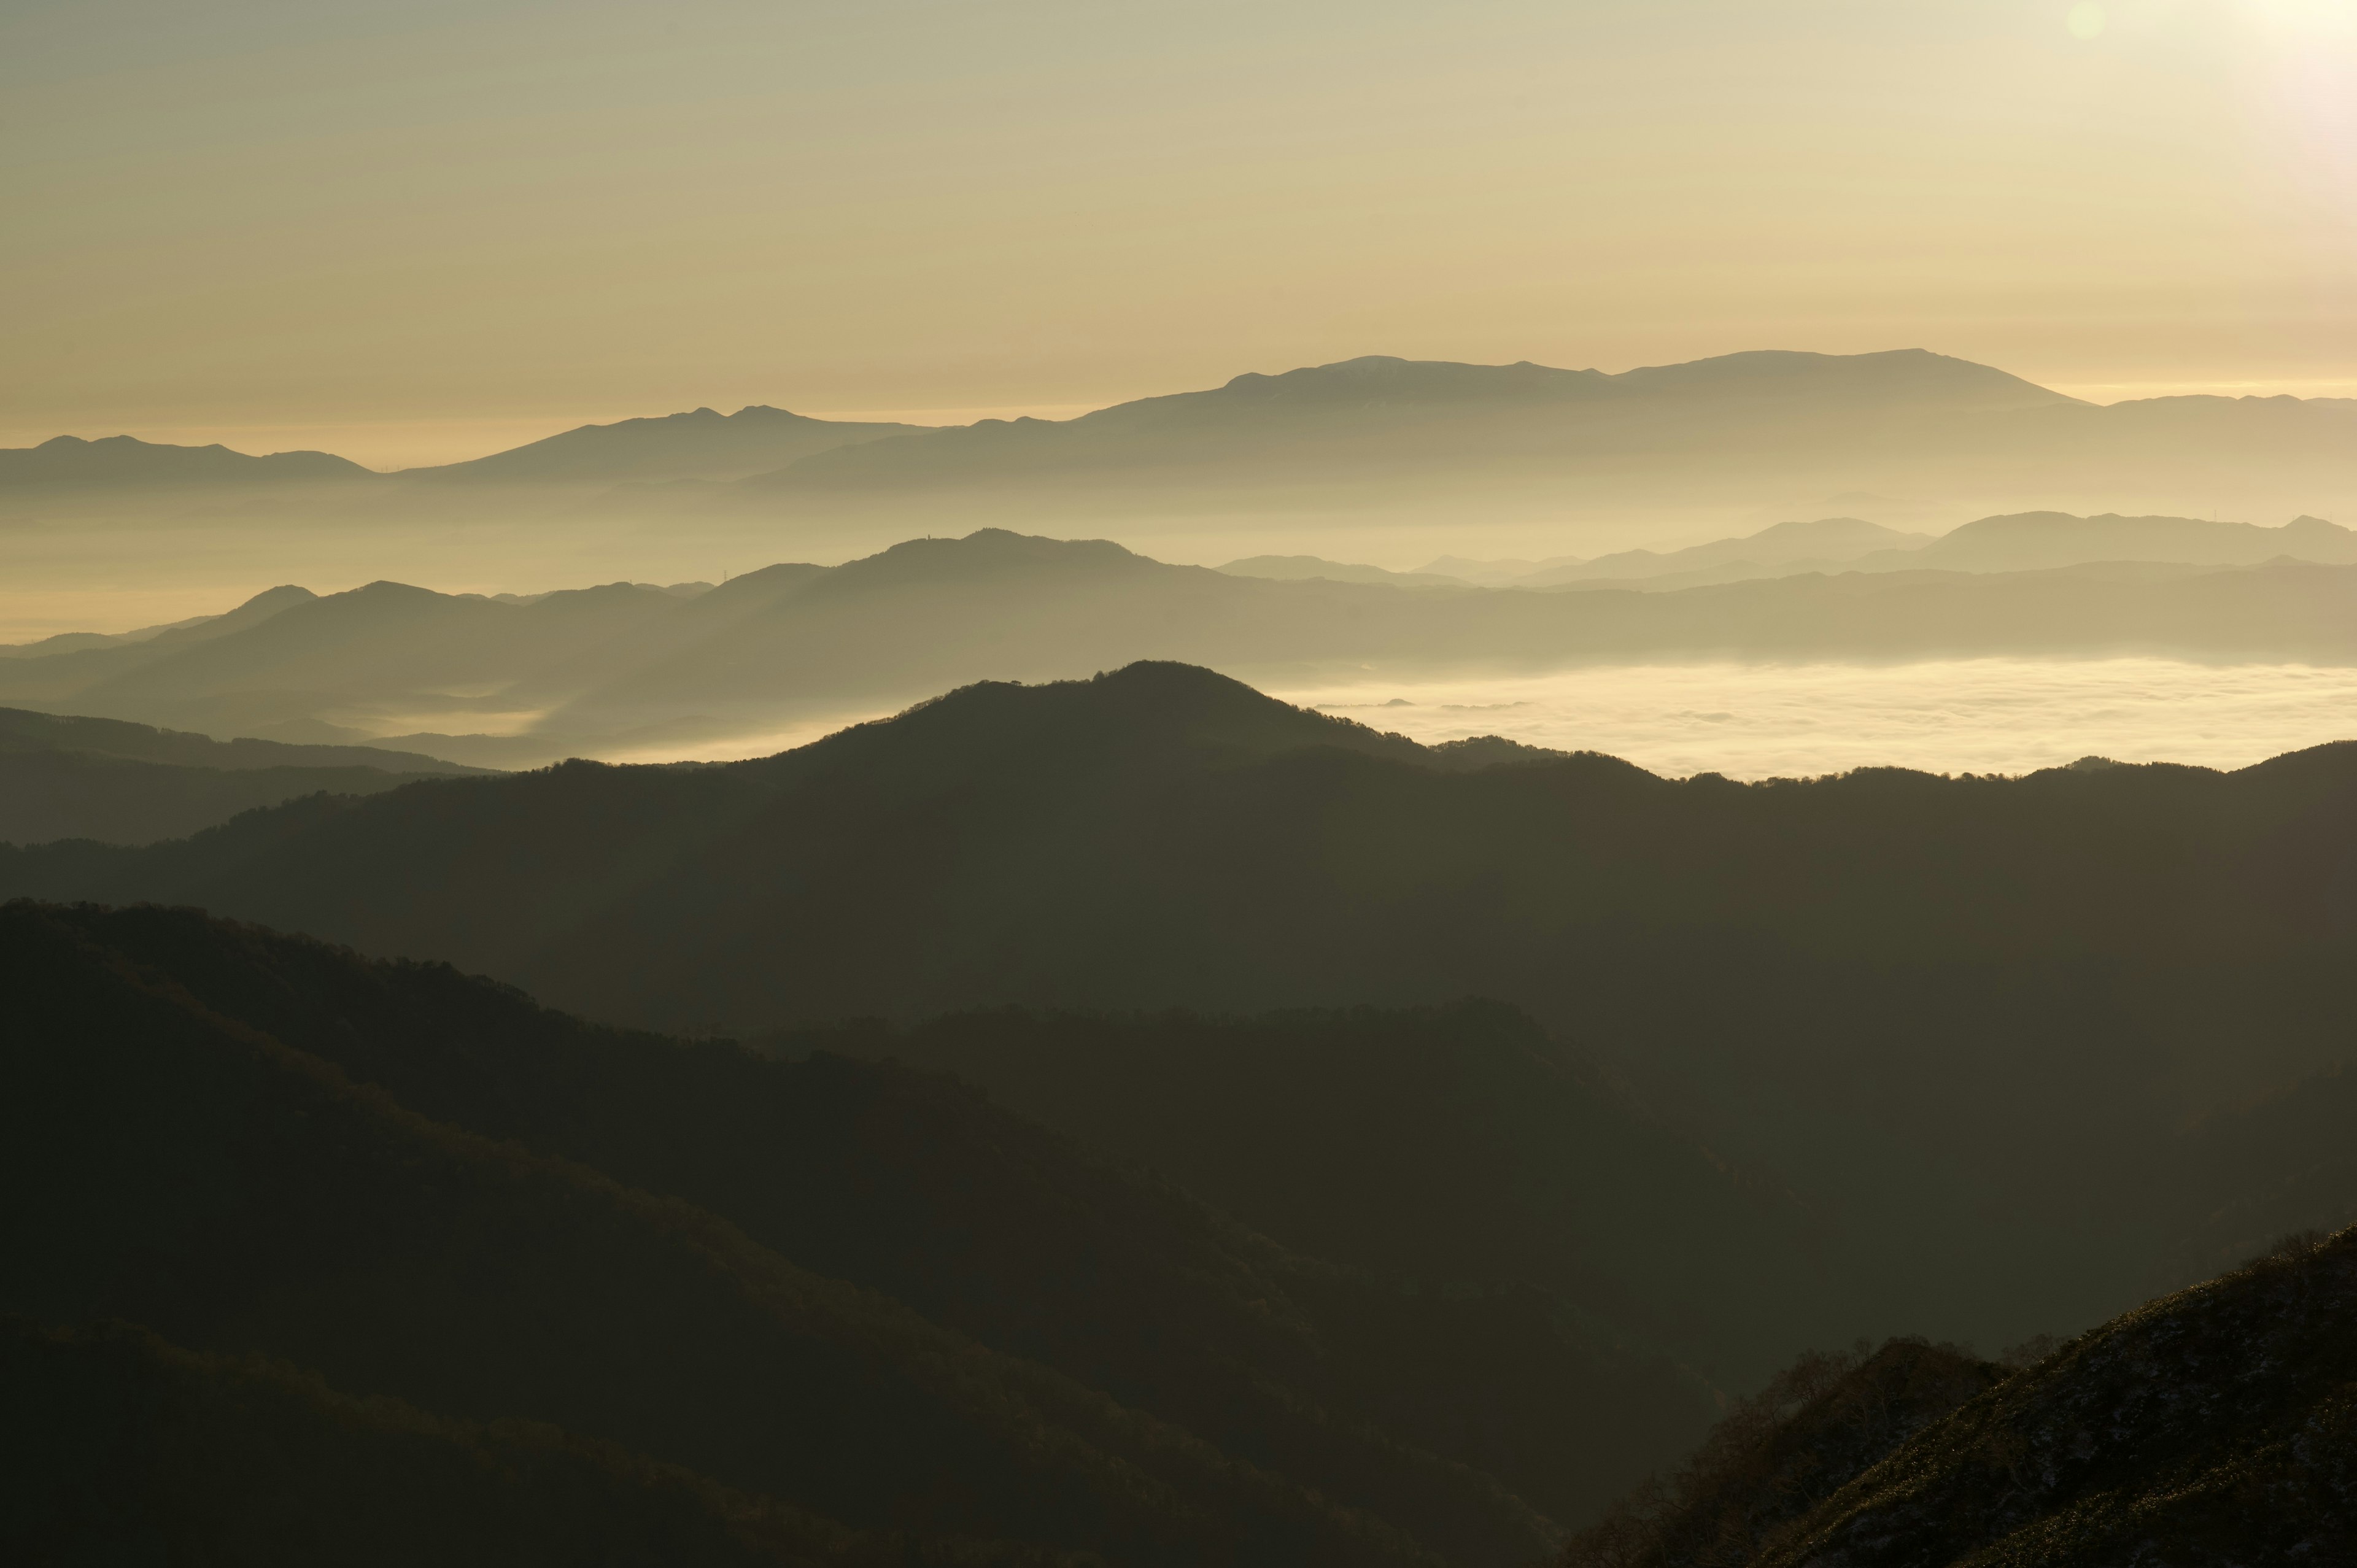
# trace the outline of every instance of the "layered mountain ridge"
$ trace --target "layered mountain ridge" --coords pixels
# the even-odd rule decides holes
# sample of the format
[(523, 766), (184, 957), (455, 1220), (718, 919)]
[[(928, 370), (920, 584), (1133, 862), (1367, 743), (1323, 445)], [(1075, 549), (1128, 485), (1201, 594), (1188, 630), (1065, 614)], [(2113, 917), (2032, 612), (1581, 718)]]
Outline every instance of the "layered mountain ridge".
[[(1826, 1333), (1917, 1330), (1997, 1343), (2114, 1312), (2201, 1249), (2205, 1216), (2254, 1203), (2287, 1220), (2330, 1207), (2330, 1188), (2282, 1184), (2329, 1161), (2313, 1127), (2280, 1149), (2286, 1170), (2221, 1170), (2229, 1190), (2186, 1181), (2185, 1122), (2215, 1108), (2286, 1094), (2346, 1053), (2338, 948), (2352, 927), (2352, 748), (2328, 746), (2233, 774), (2161, 766), (2061, 769), (2008, 780), (1872, 770), (1801, 784), (1662, 779), (1609, 758), (1478, 745), (1434, 748), (1280, 703), (1202, 670), (1144, 664), (1092, 681), (1037, 687), (986, 683), (765, 760), (692, 768), (572, 764), (520, 777), (422, 781), (371, 799), (301, 800), (145, 851), (69, 844), (0, 852), (0, 893), (196, 905), (390, 954), (450, 960), (611, 1021), (730, 1033), (870, 1015), (909, 1021), (972, 1007), (1247, 1012), (1293, 1005), (1437, 1005), (1474, 994), (1513, 1004), (1633, 1082), (1708, 1144), (1792, 1196), (1839, 1243), (1847, 1286)], [(1748, 1314), (1695, 1330), (1698, 1364), (1753, 1364)]]
[[(383, 582), (323, 597), (277, 589), (227, 617), (133, 641), (0, 659), (0, 702), (227, 736), (393, 746), (490, 767), (531, 766), (567, 756), (736, 756), (898, 708), (974, 679), (1056, 680), (1151, 657), (1215, 666), (1263, 685), (1344, 684), (1712, 659), (1889, 661), (1977, 657), (2155, 657), (2346, 665), (2357, 659), (2357, 564), (2349, 532), (2313, 519), (2276, 530), (2182, 519), (1996, 517), (1916, 549), (1742, 571), (1745, 579), (1680, 587), (1678, 575), (1482, 588), (1298, 562), (1218, 572), (1163, 564), (1105, 541), (1059, 541), (998, 531), (911, 541), (835, 567), (790, 563), (737, 575), (720, 587), (617, 583), (507, 602)], [(1730, 541), (1721, 565), (1745, 566), (1748, 541)]]

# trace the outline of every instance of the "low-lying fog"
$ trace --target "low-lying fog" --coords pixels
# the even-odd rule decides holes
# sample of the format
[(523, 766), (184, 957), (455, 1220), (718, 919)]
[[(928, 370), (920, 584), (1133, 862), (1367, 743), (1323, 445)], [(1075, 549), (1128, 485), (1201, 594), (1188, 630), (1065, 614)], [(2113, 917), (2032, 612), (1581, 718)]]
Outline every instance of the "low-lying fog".
[[(2082, 661), (1990, 659), (1885, 666), (1701, 664), (1587, 668), (1537, 676), (1273, 690), (1271, 695), (1430, 743), (1491, 734), (1555, 749), (1601, 751), (1672, 778), (1708, 771), (1743, 779), (1825, 775), (1862, 767), (1896, 766), (1939, 773), (2024, 773), (2094, 756), (2124, 762), (2165, 761), (2230, 769), (2357, 734), (2357, 669), (2276, 664), (2217, 666), (2158, 659), (2128, 658)], [(811, 741), (879, 711), (692, 747), (701, 760), (765, 756)], [(669, 750), (618, 750), (607, 761), (668, 761)]]
[(1542, 746), (1602, 751), (1670, 777), (1713, 770), (1738, 779), (1813, 776), (1882, 764), (1943, 773), (2023, 773), (2094, 755), (2124, 762), (2168, 761), (2230, 769), (2357, 733), (2357, 669), (2282, 664), (2215, 666), (2160, 659), (2128, 658), (2080, 661), (1988, 659), (1878, 666), (1706, 664), (1593, 668), (1524, 678), (1280, 691), (1272, 694), (1430, 743), (1492, 733)]

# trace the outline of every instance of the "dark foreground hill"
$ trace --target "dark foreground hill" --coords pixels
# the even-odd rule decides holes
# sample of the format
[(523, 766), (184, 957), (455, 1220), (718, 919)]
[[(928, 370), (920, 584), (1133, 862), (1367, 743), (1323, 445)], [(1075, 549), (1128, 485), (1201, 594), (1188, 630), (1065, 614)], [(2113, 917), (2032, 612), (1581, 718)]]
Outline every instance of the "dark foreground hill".
[(448, 1421), (381, 1395), (357, 1399), (264, 1356), (199, 1355), (124, 1323), (61, 1329), (0, 1318), (0, 1381), (8, 1389), (10, 1436), (32, 1436), (0, 1482), (0, 1546), (18, 1561), (57, 1565), (145, 1561), (236, 1563), (251, 1568), (316, 1563), (632, 1565), (659, 1563), (690, 1568), (929, 1563), (1048, 1564), (1059, 1554), (971, 1541), (934, 1541), (859, 1532), (541, 1423)]
[(0, 852), (0, 890), (46, 897), (190, 903), (388, 953), (452, 960), (614, 1022), (739, 1031), (872, 1015), (907, 1020), (976, 1006), (1220, 1010), (1503, 999), (1632, 1079), (1651, 1102), (1732, 1161), (1768, 1171), (1833, 1230), (1880, 1327), (1999, 1342), (2098, 1319), (2148, 1293), (2159, 1258), (2234, 1191), (2188, 1194), (2169, 1155), (2186, 1123), (2345, 1060), (2355, 1008), (2342, 971), (2357, 913), (2357, 746), (2327, 746), (2231, 774), (2165, 766), (2065, 769), (2010, 780), (1874, 770), (1799, 784), (1662, 779), (1609, 758), (1468, 746), (1432, 748), (1275, 703), (1201, 670), (1141, 665), (1099, 680), (1035, 688), (987, 684), (766, 761), (693, 769), (568, 765), (512, 778), (426, 782), (363, 800), (300, 801), (145, 851), (69, 845)]
[[(782, 1063), (736, 1047), (592, 1028), (443, 967), (390, 964), (180, 912), (14, 906), (0, 910), (0, 979), (10, 999), (0, 1131), (8, 1205), (0, 1309), (58, 1327), (125, 1318), (204, 1361), (123, 1337), (32, 1337), (36, 1360), (111, 1359), (135, 1387), (178, 1386), (185, 1452), (224, 1442), (340, 1424), (353, 1467), (389, 1443), (384, 1421), (423, 1434), (403, 1463), (465, 1492), (468, 1456), (522, 1466), (531, 1485), (468, 1506), (538, 1509), (541, 1485), (585, 1489), (615, 1518), (687, 1510), (706, 1482), (856, 1530), (1000, 1541), (1143, 1563), (1523, 1563), (1701, 1428), (1709, 1391), (1631, 1336), (1534, 1287), (1420, 1290), (1286, 1250), (1168, 1187), (1103, 1163), (947, 1079), (828, 1056)], [(289, 1364), (337, 1391), (290, 1404), (278, 1372), (253, 1380), (250, 1356)], [(358, 1509), (384, 1501), (330, 1452), (318, 1461)], [(427, 1416), (359, 1421), (345, 1399), (395, 1398)]]
[(1967, 1563), (2002, 1568), (2093, 1568), (2132, 1563), (2222, 1564), (2345, 1562), (2357, 1537), (2357, 1230), (2295, 1240), (2234, 1273), (2130, 1312), (2017, 1371), (1979, 1361), (1951, 1348), (1894, 1342), (1863, 1362), (1812, 1358), (1721, 1426), (1681, 1473), (1638, 1492), (1566, 1549), (1565, 1568), (1876, 1568)]
[(1734, 1383), (1747, 1384), (1832, 1324), (1871, 1317), (1840, 1297), (1857, 1285), (1825, 1251), (1816, 1221), (1793, 1197), (1728, 1168), (1652, 1116), (1597, 1062), (1555, 1040), (1513, 1008), (1468, 1001), (1444, 1008), (1278, 1013), (1243, 1020), (1179, 1013), (1143, 1016), (1045, 1015), (1013, 1009), (954, 1015), (897, 1031), (860, 1026), (781, 1035), (764, 1047), (791, 1054), (826, 1049), (944, 1069), (988, 1090), (994, 1100), (1089, 1144), (1144, 1163), (1278, 1240), (1337, 1261), (1428, 1281), (1518, 1281), (1534, 1283), (1610, 1319), (1642, 1322)]

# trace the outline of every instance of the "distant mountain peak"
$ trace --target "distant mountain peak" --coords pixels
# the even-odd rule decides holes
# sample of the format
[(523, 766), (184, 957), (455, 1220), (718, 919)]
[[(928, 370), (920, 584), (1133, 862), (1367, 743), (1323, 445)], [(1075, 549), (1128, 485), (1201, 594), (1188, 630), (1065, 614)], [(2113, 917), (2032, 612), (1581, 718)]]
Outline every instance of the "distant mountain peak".
[(765, 404), (748, 404), (727, 415), (709, 407), (579, 426), (522, 446), (465, 462), (404, 471), (408, 478), (447, 481), (570, 483), (682, 479), (733, 480), (780, 468), (800, 458), (837, 446), (918, 430), (923, 427), (888, 423), (831, 422)]
[(313, 450), (255, 456), (237, 452), (220, 444), (188, 446), (146, 442), (127, 435), (86, 439), (63, 434), (29, 448), (0, 449), (0, 485), (163, 485), (338, 480), (378, 478), (371, 471), (344, 458)]

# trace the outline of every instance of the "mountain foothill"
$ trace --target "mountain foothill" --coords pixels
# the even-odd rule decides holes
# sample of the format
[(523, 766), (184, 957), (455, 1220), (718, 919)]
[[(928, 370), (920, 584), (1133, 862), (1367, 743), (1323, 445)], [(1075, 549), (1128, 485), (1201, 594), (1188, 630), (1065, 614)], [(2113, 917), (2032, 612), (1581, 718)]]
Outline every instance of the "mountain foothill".
[[(2310, 514), (2357, 498), (2350, 403), (2279, 398), (2086, 404), (1989, 368), (1919, 353), (1741, 356), (1618, 373), (1361, 359), (1049, 420), (927, 429), (747, 408), (587, 426), (475, 461), (383, 476), (333, 457), (65, 438), (0, 456), (0, 523), (47, 539), (96, 518), (414, 521), (502, 508), (522, 537), (571, 518), (751, 518), (773, 561), (825, 524), (866, 545), (715, 578), (501, 594), (276, 585), (216, 615), (0, 648), (0, 1205), (1, 1554), (12, 1561), (1241, 1568), (1758, 1568), (2336, 1562), (2357, 1537), (2357, 1095), (2347, 956), (2357, 929), (2357, 741), (2229, 770), (2096, 759), (2009, 778), (1890, 769), (1746, 782), (1486, 737), (1428, 745), (1265, 694), (1289, 686), (1681, 660), (2122, 657), (2357, 663), (2357, 534)], [(1470, 524), (1439, 553), (1321, 552), (1272, 516), (1670, 494), (1643, 549), (1502, 556)], [(1221, 513), (1252, 521), (1219, 569), (1157, 560), (1125, 519)], [(2280, 527), (2180, 514), (2216, 475), (2266, 470)], [(1663, 523), (1781, 494), (1842, 498), (1763, 529)], [(1943, 528), (1875, 495), (2028, 497)]]

